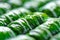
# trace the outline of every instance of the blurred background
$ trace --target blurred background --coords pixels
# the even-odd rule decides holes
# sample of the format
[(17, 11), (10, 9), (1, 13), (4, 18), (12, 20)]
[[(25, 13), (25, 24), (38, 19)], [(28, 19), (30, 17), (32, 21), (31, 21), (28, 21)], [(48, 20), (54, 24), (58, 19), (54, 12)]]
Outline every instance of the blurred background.
[(60, 0), (0, 0), (0, 40), (60, 40)]

